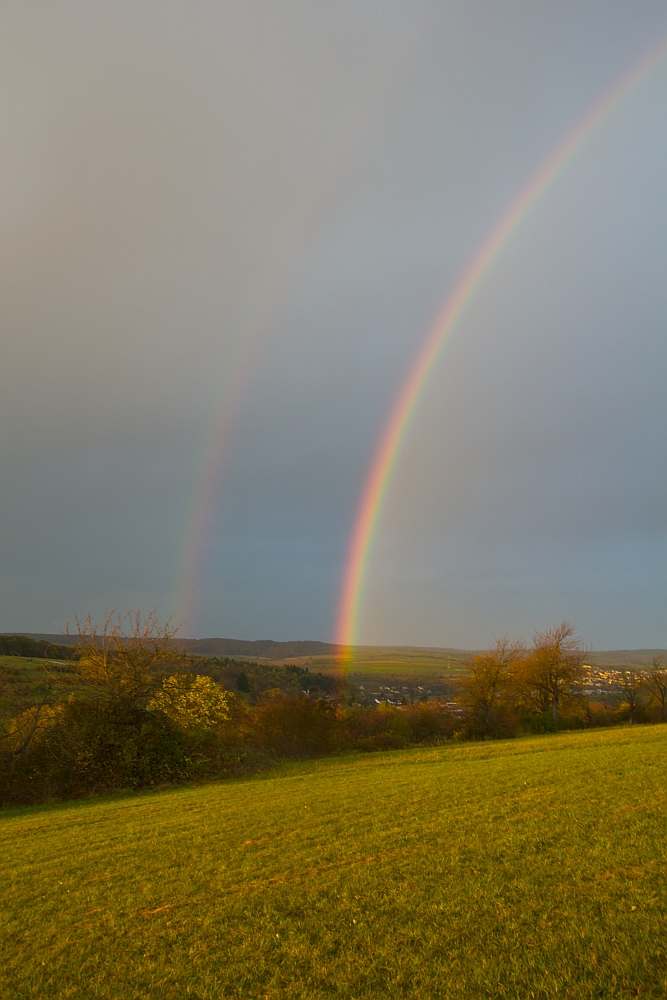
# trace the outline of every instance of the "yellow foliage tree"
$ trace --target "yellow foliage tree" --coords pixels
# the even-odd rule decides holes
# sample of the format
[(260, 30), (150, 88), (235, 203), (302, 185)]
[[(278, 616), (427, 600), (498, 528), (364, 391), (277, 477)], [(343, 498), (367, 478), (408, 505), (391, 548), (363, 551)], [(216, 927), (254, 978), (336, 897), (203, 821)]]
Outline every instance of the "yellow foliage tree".
[(161, 686), (148, 704), (148, 711), (160, 711), (178, 725), (184, 728), (214, 729), (231, 718), (231, 703), (234, 696), (206, 675), (173, 675), (165, 678)]
[(19, 755), (29, 747), (32, 742), (39, 742), (43, 735), (62, 717), (63, 705), (51, 705), (44, 702), (29, 707), (9, 722), (4, 735), (5, 744), (3, 748), (15, 756)]

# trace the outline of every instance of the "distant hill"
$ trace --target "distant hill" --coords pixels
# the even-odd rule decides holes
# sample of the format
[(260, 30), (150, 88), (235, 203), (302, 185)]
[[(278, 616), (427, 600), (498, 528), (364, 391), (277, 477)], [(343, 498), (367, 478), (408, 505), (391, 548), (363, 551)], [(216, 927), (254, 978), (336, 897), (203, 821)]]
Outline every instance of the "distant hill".
[(589, 660), (594, 663), (601, 666), (605, 665), (609, 666), (630, 664), (645, 665), (650, 665), (654, 656), (661, 657), (667, 660), (667, 650), (663, 649), (636, 649), (634, 650), (622, 650), (594, 651), (590, 653)]
[[(280, 642), (269, 640), (241, 640), (226, 638), (216, 638), (194, 639), (176, 639), (176, 645), (191, 655), (215, 657), (255, 657), (279, 660), (292, 657), (335, 655), (339, 647), (334, 644), (317, 641), (302, 641)], [(76, 638), (65, 635), (22, 632), (23, 633), (3, 633), (14, 636), (24, 636), (30, 639), (65, 645), (76, 644)]]
[[(177, 645), (191, 655), (207, 657), (235, 657), (277, 660), (313, 656), (335, 656), (342, 648), (335, 644), (312, 640), (301, 640), (282, 642), (271, 640), (243, 640), (227, 638), (215, 638), (193, 639), (183, 638), (175, 640)], [(638, 649), (630, 650), (592, 651), (587, 660), (599, 665), (636, 664), (649, 664), (654, 656), (664, 656), (667, 660), (667, 649)], [(414, 652), (428, 653), (437, 656), (463, 656), (476, 651), (444, 648), (407, 646), (365, 647), (373, 651)], [(3, 635), (24, 636), (31, 639), (64, 645), (75, 643), (77, 639), (60, 633), (55, 634), (22, 632)]]
[(66, 634), (57, 633), (53, 634), (23, 632), (15, 633), (3, 632), (2, 636), (25, 637), (33, 640), (64, 645), (72, 645), (76, 643), (76, 637), (69, 638)]
[(225, 657), (253, 657), (280, 660), (291, 657), (334, 655), (341, 648), (334, 644), (317, 641), (299, 641), (281, 642), (270, 640), (259, 640), (251, 641), (222, 638), (188, 639), (176, 639), (177, 645), (191, 655)]

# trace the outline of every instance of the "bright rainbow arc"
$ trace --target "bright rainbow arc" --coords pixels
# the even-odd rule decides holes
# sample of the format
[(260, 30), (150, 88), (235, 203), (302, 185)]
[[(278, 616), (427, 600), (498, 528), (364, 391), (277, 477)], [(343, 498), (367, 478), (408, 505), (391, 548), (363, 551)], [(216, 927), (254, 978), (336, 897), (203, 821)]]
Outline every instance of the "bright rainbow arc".
[(667, 55), (667, 39), (650, 52), (585, 115), (530, 181), (499, 221), (454, 288), (425, 340), (401, 389), (376, 451), (357, 512), (342, 583), (335, 642), (346, 648), (342, 659), (349, 659), (356, 637), (367, 564), (390, 481), (413, 415), (445, 343), (495, 261), (527, 215), (560, 174), (637, 87), (641, 85)]

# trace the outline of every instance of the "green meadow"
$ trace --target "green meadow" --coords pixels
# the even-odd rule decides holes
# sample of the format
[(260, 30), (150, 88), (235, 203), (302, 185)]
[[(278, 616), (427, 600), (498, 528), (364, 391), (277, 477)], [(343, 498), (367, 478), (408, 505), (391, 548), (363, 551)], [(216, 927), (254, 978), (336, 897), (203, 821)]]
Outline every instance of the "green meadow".
[(0, 677), (5, 683), (43, 683), (60, 672), (67, 672), (68, 665), (60, 661), (53, 661), (41, 658), (32, 658), (13, 656), (0, 656)]
[(71, 691), (71, 684), (66, 683), (71, 679), (71, 666), (64, 661), (12, 656), (0, 656), (0, 700), (13, 704), (20, 702), (32, 703), (36, 698), (40, 699), (47, 687), (60, 696)]
[(203, 786), (38, 807), (5, 809), (0, 816), (2, 858), (0, 995), (5, 998), (276, 998), (567, 998), (663, 997), (667, 996), (667, 726), (662, 725), (343, 757), (281, 767), (267, 775)]
[(343, 662), (337, 653), (299, 657), (292, 657), (279, 661), (285, 663), (298, 663), (313, 670), (358, 676), (384, 675), (395, 672), (397, 676), (408, 677), (412, 675), (422, 677), (446, 674), (460, 674), (463, 670), (463, 663), (468, 651), (461, 650), (412, 647), (386, 647), (357, 646), (348, 648), (346, 658)]
[(320, 672), (346, 678), (355, 686), (363, 685), (368, 689), (369, 685), (387, 684), (432, 687), (434, 695), (441, 696), (447, 693), (448, 687), (465, 673), (464, 662), (467, 654), (464, 650), (402, 647), (382, 647), (359, 646), (348, 649), (348, 658), (343, 662), (337, 654), (290, 658), (279, 662), (286, 664), (293, 663), (309, 668), (313, 672)]

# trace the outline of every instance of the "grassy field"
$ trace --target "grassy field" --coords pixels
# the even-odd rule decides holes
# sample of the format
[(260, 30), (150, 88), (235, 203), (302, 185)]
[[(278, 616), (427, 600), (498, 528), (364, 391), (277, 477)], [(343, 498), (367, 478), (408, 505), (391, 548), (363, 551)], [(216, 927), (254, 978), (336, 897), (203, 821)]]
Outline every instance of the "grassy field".
[(11, 717), (30, 704), (43, 699), (47, 691), (53, 696), (66, 697), (71, 689), (71, 670), (70, 665), (62, 661), (10, 656), (0, 656), (0, 710)]
[(449, 694), (452, 684), (465, 673), (464, 660), (466, 655), (465, 651), (457, 650), (402, 647), (372, 647), (360, 646), (349, 649), (349, 659), (342, 661), (334, 655), (311, 656), (280, 661), (286, 664), (295, 663), (308, 668), (313, 672), (319, 672), (347, 678), (354, 686), (363, 685), (367, 691), (379, 685), (401, 686), (408, 685), (414, 688), (420, 685), (432, 689), (434, 696)]
[(53, 672), (67, 670), (68, 665), (62, 661), (55, 661), (38, 658), (31, 658), (12, 656), (0, 656), (0, 674), (5, 674), (8, 678), (17, 677), (26, 682), (42, 682)]
[(278, 998), (599, 998), (667, 996), (667, 725), (395, 752), (285, 766), (267, 776), (202, 787), (5, 811), (0, 816), (2, 864), (0, 995), (4, 998)]
[(403, 675), (436, 676), (449, 673), (454, 674), (462, 672), (466, 651), (460, 650), (401, 647), (381, 647), (359, 646), (348, 649), (346, 658), (343, 662), (336, 654), (293, 657), (275, 662), (297, 663), (314, 671), (345, 674), (354, 676), (358, 674), (369, 676), (375, 674), (385, 675), (390, 672), (395, 671)]

